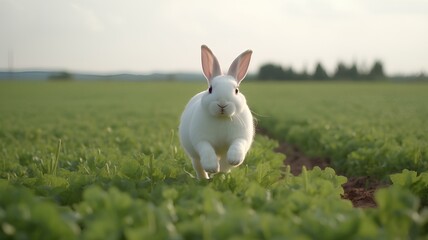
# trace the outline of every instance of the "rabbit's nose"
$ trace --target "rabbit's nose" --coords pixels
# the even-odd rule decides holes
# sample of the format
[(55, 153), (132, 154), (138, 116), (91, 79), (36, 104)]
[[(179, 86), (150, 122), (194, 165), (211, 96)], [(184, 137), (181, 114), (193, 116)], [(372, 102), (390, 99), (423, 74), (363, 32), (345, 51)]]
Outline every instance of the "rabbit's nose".
[(227, 107), (227, 104), (223, 105), (217, 104), (221, 109), (223, 109)]

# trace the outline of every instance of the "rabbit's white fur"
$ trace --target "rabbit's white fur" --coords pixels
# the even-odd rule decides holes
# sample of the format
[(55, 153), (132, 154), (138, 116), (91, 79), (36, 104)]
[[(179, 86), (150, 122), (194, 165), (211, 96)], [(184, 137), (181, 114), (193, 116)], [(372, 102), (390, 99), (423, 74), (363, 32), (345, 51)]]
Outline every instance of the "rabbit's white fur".
[(230, 67), (227, 75), (222, 75), (218, 61), (209, 48), (204, 45), (201, 48), (201, 56), (203, 72), (208, 81), (209, 89), (198, 94), (193, 97), (186, 106), (181, 118), (179, 129), (181, 143), (186, 152), (192, 160), (193, 166), (199, 179), (209, 179), (208, 173), (227, 172), (233, 167), (241, 165), (252, 143), (254, 135), (254, 127), (253, 118), (244, 96), (239, 92), (238, 88), (240, 83), (246, 75), (252, 52), (250, 49), (246, 51), (236, 58)]

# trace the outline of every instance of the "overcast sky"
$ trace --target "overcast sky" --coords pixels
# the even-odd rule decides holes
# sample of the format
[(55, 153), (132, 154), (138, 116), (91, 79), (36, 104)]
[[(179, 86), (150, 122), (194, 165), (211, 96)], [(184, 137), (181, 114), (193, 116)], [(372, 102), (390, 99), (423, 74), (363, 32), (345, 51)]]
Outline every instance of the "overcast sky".
[(388, 74), (428, 72), (428, 0), (271, 0), (267, 1), (245, 0), (116, 0), (0, 0), (0, 69), (6, 70), (12, 62), (14, 69), (58, 69), (72, 71), (99, 72), (113, 72), (128, 71), (140, 73), (158, 71), (200, 71), (200, 44), (207, 44), (217, 56), (225, 72), (236, 56), (248, 48), (254, 51), (250, 71), (256, 72), (260, 65), (267, 62), (273, 62), (299, 70), (306, 68), (311, 71), (317, 61), (322, 61), (329, 72), (333, 71), (339, 59), (349, 64), (355, 62), (368, 68), (377, 59), (381, 59)]

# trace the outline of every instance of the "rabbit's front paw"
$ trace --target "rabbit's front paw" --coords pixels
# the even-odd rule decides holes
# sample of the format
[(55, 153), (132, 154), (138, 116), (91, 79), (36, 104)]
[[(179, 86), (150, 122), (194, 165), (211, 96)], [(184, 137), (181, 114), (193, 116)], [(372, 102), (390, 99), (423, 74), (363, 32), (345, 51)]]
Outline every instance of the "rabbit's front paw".
[(209, 155), (202, 158), (201, 159), (201, 164), (204, 170), (209, 173), (215, 173), (219, 172), (219, 164), (216, 155)]
[(228, 150), (227, 157), (228, 163), (234, 166), (241, 164), (244, 160), (245, 156), (245, 152), (240, 148), (232, 147)]

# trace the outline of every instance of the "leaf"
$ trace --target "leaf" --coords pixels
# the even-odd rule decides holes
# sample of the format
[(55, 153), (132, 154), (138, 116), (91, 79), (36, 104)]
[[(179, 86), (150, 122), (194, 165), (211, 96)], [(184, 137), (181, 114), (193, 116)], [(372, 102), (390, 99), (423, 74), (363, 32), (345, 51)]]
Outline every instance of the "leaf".
[(419, 181), (419, 177), (417, 176), (417, 172), (413, 171), (410, 171), (406, 169), (403, 169), (401, 173), (393, 174), (390, 175), (390, 178), (393, 184), (396, 185), (405, 187), (406, 186), (408, 187), (414, 183), (418, 181)]

